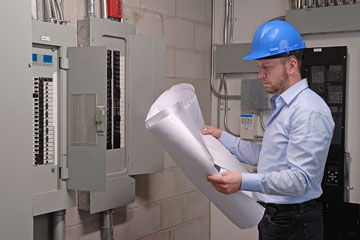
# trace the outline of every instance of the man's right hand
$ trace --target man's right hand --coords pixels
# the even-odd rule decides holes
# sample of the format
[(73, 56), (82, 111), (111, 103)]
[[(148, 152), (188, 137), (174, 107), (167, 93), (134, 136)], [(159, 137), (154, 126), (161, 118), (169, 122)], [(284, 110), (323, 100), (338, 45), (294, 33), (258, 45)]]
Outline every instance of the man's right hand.
[(206, 125), (204, 129), (200, 132), (204, 135), (208, 135), (209, 134), (216, 138), (216, 139), (220, 140), (220, 136), (221, 136), (223, 130), (207, 125)]

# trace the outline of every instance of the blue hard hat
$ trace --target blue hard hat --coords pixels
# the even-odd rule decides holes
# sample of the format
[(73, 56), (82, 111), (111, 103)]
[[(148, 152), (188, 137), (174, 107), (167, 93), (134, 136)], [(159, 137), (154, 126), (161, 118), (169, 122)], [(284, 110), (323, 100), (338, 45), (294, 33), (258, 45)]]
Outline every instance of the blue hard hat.
[(292, 51), (302, 49), (306, 47), (299, 33), (293, 26), (286, 22), (281, 20), (274, 20), (276, 21), (271, 21), (264, 24), (259, 27), (256, 32), (253, 39), (251, 53), (243, 58), (245, 60), (252, 60), (270, 57), (276, 55), (284, 53), (288, 54)]

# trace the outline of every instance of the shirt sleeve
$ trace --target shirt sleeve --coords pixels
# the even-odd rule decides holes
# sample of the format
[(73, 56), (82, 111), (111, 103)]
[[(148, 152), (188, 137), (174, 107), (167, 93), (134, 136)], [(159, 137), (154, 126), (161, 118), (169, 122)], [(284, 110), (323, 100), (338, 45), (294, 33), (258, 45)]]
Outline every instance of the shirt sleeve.
[(242, 173), (242, 181), (241, 190), (254, 191), (272, 195), (291, 196), (302, 195), (306, 193), (310, 187), (315, 186), (321, 181), (331, 139), (334, 127), (334, 123), (331, 117), (321, 112), (315, 111), (311, 111), (302, 114), (293, 120), (290, 125), (288, 137), (287, 151), (285, 156), (287, 164), (287, 169), (276, 171), (261, 173)]
[(220, 137), (220, 142), (234, 155), (242, 162), (246, 163), (255, 167), (258, 163), (261, 148), (260, 144), (253, 143), (246, 141), (243, 140), (230, 134), (225, 131), (222, 131), (222, 133)]

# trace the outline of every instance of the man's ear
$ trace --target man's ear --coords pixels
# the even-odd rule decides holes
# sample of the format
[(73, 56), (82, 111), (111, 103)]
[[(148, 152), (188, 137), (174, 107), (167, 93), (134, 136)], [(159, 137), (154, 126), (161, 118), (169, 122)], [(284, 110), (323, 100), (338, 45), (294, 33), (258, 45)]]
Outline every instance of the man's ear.
[(298, 64), (299, 64), (296, 58), (292, 56), (290, 56), (287, 62), (287, 66), (288, 74), (291, 75), (295, 73), (298, 69)]

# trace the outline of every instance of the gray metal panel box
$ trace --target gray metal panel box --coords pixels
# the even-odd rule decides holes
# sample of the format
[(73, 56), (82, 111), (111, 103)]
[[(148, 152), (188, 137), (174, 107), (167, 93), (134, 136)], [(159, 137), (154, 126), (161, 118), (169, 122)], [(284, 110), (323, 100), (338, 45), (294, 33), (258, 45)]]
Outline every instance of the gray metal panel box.
[(242, 79), (241, 82), (241, 105), (242, 109), (267, 109), (269, 108), (268, 95), (264, 89), (263, 85), (262, 84), (261, 79)]
[(163, 149), (146, 128), (144, 123), (146, 118), (147, 113), (152, 104), (163, 91), (163, 87), (165, 71), (165, 49), (166, 44), (164, 39), (158, 38), (135, 35), (130, 35), (130, 65), (129, 78), (130, 98), (129, 134), (129, 148), (128, 152), (129, 160), (129, 174), (132, 175), (158, 172), (163, 169)]
[[(144, 126), (145, 117), (150, 105), (162, 91), (162, 87), (164, 75), (165, 57), (165, 42), (158, 38), (143, 37), (134, 35), (136, 31), (135, 26), (103, 19), (99, 19), (90, 17), (88, 20), (78, 21), (78, 42), (80, 46), (106, 46), (108, 51), (119, 53), (121, 65), (120, 73), (124, 82), (120, 83), (121, 95), (125, 100), (120, 105), (124, 110), (121, 119), (125, 120), (124, 130), (121, 132), (122, 140), (120, 149), (106, 150), (106, 192), (92, 192), (80, 191), (78, 205), (79, 209), (88, 210), (93, 213), (125, 205), (135, 200), (135, 180), (129, 174), (139, 174), (150, 173), (163, 170), (163, 151), (155, 139), (149, 139), (149, 135)], [(144, 144), (148, 147), (145, 152), (138, 149), (144, 149)]]
[(360, 30), (359, 11), (360, 13), (360, 4), (349, 4), (351, 5), (335, 6), (324, 7), (316, 8), (311, 8), (295, 10), (290, 10), (286, 12), (286, 21), (290, 23), (302, 34), (318, 33), (337, 32), (352, 31), (356, 31)]
[(215, 72), (219, 74), (220, 73), (237, 73), (254, 72), (258, 71), (257, 65), (256, 67), (255, 61), (247, 61), (243, 60), (243, 57), (250, 54), (251, 48), (251, 43), (241, 43), (239, 44), (234, 44), (218, 45), (216, 46), (215, 61)]
[[(99, 191), (105, 192), (106, 188), (105, 180), (106, 168), (105, 160), (106, 156), (105, 126), (106, 88), (107, 51), (106, 47), (86, 47), (82, 48), (69, 48), (68, 54), (71, 61), (71, 67), (69, 71), (68, 96), (68, 149), (69, 171), (69, 189), (75, 189)], [(103, 118), (102, 122), (96, 122), (97, 117)], [(98, 111), (102, 111), (98, 117)]]
[[(76, 46), (76, 32), (75, 28), (37, 21), (32, 21), (32, 27), (33, 59), (32, 63), (33, 87), (33, 132), (34, 136), (33, 143), (33, 149), (34, 153), (33, 158), (33, 214), (34, 216), (59, 210), (70, 208), (75, 206), (76, 191), (67, 190), (67, 131), (67, 67), (63, 64), (67, 62), (67, 48)], [(38, 122), (40, 117), (46, 119), (46, 125), (44, 122), (43, 127)], [(41, 92), (38, 85), (40, 81), (44, 81)], [(38, 105), (40, 100), (45, 102), (42, 106)], [(37, 142), (40, 136), (41, 142)], [(40, 149), (43, 152), (39, 154)], [(42, 96), (40, 99), (40, 91)]]
[(31, 202), (32, 192), (32, 165), (31, 161), (32, 149), (31, 145), (32, 139), (32, 99), (31, 92), (32, 88), (31, 77), (31, 69), (29, 65), (31, 61), (31, 26), (30, 5), (29, 1), (0, 1), (0, 9), (2, 9), (0, 27), (3, 33), (0, 39), (0, 77), (1, 81), (0, 94), (0, 104), (1, 110), (0, 127), (1, 131), (0, 150), (0, 203), (0, 239), (31, 239), (33, 228), (32, 206)]

